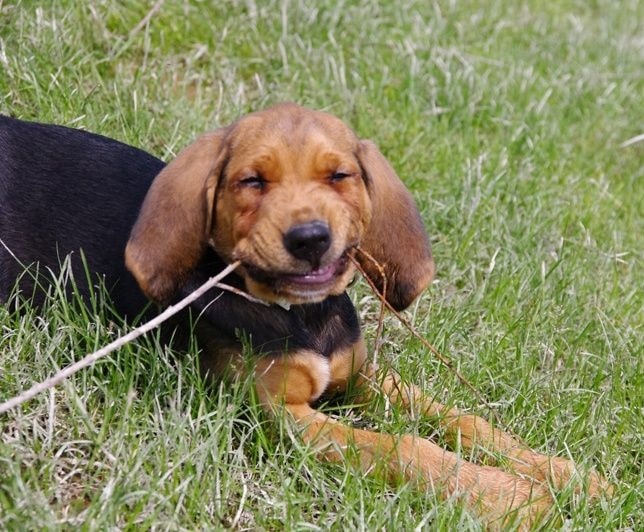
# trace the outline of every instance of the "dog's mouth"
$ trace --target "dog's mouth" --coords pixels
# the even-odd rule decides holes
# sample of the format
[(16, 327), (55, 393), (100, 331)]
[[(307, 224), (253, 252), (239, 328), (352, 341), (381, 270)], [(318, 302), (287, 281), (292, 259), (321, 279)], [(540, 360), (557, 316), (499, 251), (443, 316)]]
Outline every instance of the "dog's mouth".
[(327, 264), (301, 272), (282, 272), (268, 271), (247, 263), (243, 264), (244, 270), (251, 279), (269, 288), (274, 294), (295, 302), (303, 300), (318, 300), (331, 294), (334, 290), (339, 279), (347, 270), (350, 263), (348, 251), (345, 251), (339, 258)]
[(298, 284), (305, 286), (313, 286), (326, 283), (336, 277), (340, 271), (344, 271), (346, 265), (340, 264), (347, 261), (342, 256), (341, 258), (325, 266), (314, 269), (306, 273), (300, 274), (285, 274), (281, 275), (281, 279), (289, 283)]
[(290, 284), (314, 288), (328, 283), (336, 278), (346, 270), (348, 263), (348, 254), (346, 251), (336, 260), (325, 265), (301, 273), (289, 272), (276, 272), (264, 270), (248, 263), (244, 263), (244, 267), (248, 274), (254, 279), (265, 284), (273, 285)]

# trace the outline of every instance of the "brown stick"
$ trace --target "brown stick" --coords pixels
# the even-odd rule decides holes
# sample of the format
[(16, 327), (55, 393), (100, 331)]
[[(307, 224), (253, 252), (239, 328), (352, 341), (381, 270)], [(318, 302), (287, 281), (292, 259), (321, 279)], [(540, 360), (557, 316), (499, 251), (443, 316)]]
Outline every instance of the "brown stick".
[[(421, 335), (416, 330), (405, 317), (392, 307), (368, 276), (354, 256), (349, 257), (368, 284), (372, 290), (378, 297), (382, 305), (386, 307), (409, 331), (417, 339), (446, 367), (468, 388), (473, 392), (477, 399), (485, 405), (489, 409), (499, 426), (503, 426), (495, 411), (480, 391), (466, 378), (455, 368), (453, 362), (444, 355)], [(364, 256), (378, 268), (382, 275), (384, 275), (384, 271), (382, 267), (373, 256), (358, 246), (356, 250)]]

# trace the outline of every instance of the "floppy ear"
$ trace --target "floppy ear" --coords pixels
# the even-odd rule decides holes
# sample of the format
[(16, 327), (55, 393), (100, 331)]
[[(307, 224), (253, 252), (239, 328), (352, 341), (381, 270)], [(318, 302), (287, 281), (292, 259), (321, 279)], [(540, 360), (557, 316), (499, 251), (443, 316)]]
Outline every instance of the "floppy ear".
[[(367, 251), (383, 268), (387, 280), (386, 299), (396, 310), (401, 310), (409, 306), (418, 295), (426, 288), (433, 278), (434, 268), (430, 245), (414, 199), (374, 143), (370, 141), (361, 141), (358, 150), (358, 158), (363, 169), (372, 205), (372, 219), (360, 247)], [(382, 275), (373, 262), (358, 252), (357, 258), (370, 279), (381, 292), (383, 288)]]
[(184, 149), (155, 178), (145, 198), (125, 251), (126, 266), (131, 271), (145, 294), (156, 301), (168, 300), (180, 287), (188, 274), (197, 265), (209, 241), (216, 186), (226, 158), (225, 139), (227, 129), (221, 129), (200, 136), (195, 142)]

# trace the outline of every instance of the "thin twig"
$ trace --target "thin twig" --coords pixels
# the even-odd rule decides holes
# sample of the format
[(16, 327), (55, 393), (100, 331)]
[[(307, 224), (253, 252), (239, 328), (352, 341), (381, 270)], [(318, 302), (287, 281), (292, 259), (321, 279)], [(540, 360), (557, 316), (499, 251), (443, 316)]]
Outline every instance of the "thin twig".
[[(352, 256), (350, 258), (370, 287), (380, 300), (381, 304), (385, 306), (409, 331), (412, 335), (416, 338), (446, 367), (468, 388), (472, 391), (479, 401), (485, 405), (492, 413), (499, 424), (500, 422), (495, 411), (481, 392), (466, 378), (458, 371), (452, 362), (420, 334), (416, 330), (405, 317), (395, 310), (380, 292), (368, 276), (357, 259)], [(376, 265), (378, 265), (377, 261), (367, 252), (359, 247), (356, 250)]]
[(228, 266), (217, 275), (211, 278), (176, 304), (170, 306), (154, 318), (95, 352), (87, 355), (80, 360), (66, 367), (53, 376), (33, 386), (7, 401), (0, 404), (0, 414), (5, 412), (25, 402), (40, 393), (58, 384), (71, 375), (88, 366), (131, 341), (155, 328), (194, 301), (219, 283), (225, 277), (241, 264), (239, 260)]
[(230, 285), (223, 283), (215, 283), (214, 287), (233, 293), (248, 300), (248, 301), (270, 307), (271, 303), (255, 297), (251, 296), (250, 294)]

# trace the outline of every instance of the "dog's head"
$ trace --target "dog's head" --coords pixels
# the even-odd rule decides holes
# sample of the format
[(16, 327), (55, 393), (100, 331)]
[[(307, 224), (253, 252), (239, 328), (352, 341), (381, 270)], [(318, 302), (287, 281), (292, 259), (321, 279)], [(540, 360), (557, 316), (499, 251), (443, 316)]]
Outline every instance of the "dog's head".
[[(126, 248), (126, 264), (148, 296), (160, 302), (172, 296), (195, 267), (210, 243), (225, 262), (240, 260), (243, 265), (239, 270), (250, 293), (267, 301), (300, 304), (320, 301), (328, 296), (343, 293), (356, 271), (349, 257), (358, 245), (380, 263), (387, 278), (387, 299), (396, 309), (406, 308), (433, 278), (433, 264), (429, 243), (413, 199), (373, 142), (359, 140), (343, 122), (328, 114), (289, 104), (283, 104), (245, 116), (229, 126), (201, 136), (183, 151), (156, 177), (145, 199)], [(374, 283), (382, 289), (382, 272), (365, 254), (354, 254)]]

